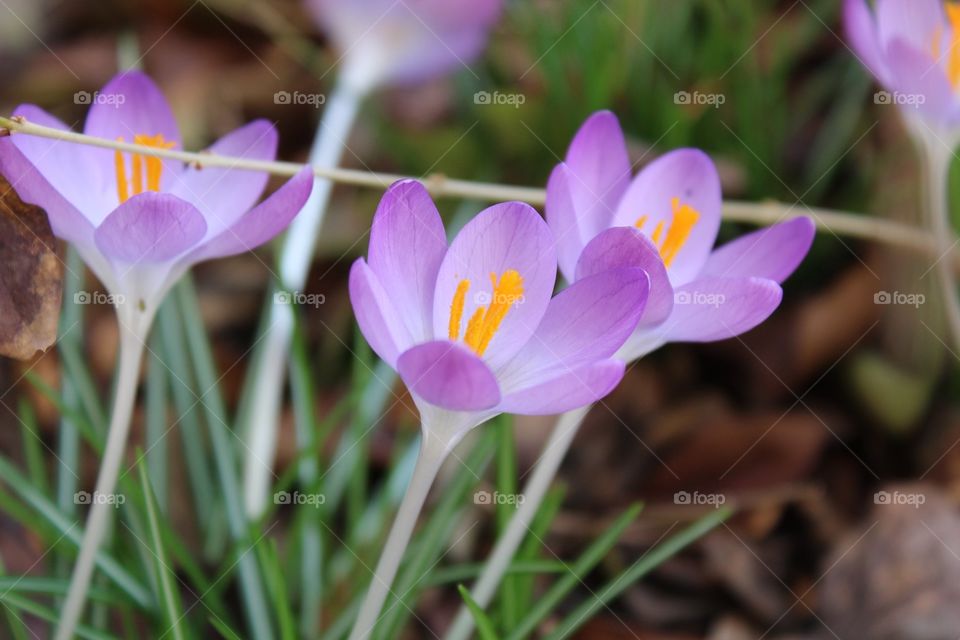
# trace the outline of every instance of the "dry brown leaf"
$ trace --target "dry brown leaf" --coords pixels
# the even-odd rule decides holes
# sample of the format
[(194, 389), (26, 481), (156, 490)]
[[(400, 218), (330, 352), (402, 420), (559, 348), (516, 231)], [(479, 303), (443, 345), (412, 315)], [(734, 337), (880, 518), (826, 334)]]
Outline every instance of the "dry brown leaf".
[(31, 358), (38, 351), (45, 350), (55, 342), (62, 295), (63, 271), (62, 263), (56, 254), (54, 238), (46, 215), (41, 208), (23, 203), (8, 182), (0, 175), (0, 263), (3, 267), (0, 271), (0, 354), (22, 360)]

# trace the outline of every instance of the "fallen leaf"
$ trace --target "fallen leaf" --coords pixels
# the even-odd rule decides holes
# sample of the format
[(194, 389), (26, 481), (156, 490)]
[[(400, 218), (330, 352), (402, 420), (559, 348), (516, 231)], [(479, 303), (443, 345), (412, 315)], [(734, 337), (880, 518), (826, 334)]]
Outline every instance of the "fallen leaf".
[(0, 271), (0, 355), (23, 360), (31, 358), (38, 351), (45, 350), (56, 341), (59, 312), (62, 296), (63, 272), (62, 263), (56, 254), (54, 238), (45, 212), (40, 208), (22, 202), (6, 179), (0, 176), (0, 263), (3, 267)]

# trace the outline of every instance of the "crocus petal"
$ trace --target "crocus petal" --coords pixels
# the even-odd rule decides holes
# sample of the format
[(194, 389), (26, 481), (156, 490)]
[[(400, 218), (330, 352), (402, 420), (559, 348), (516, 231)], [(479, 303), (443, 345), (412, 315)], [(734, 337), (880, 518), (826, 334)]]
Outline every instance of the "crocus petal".
[(169, 194), (147, 192), (132, 197), (113, 211), (95, 231), (94, 238), (97, 246), (106, 257), (125, 264), (145, 264), (169, 261), (193, 246), (202, 239), (206, 231), (206, 224), (203, 217), (193, 205)]
[(759, 325), (777, 308), (782, 298), (782, 290), (776, 282), (761, 278), (702, 278), (678, 288), (676, 292), (676, 302), (672, 315), (661, 328), (665, 342), (707, 342), (721, 340), (739, 335)]
[(453, 241), (443, 260), (438, 274), (433, 307), (434, 336), (448, 337), (452, 303), (460, 281), (467, 280), (470, 284), (464, 300), (460, 336), (464, 336), (468, 321), (478, 308), (488, 306), (493, 300), (492, 276), (499, 278), (508, 270), (517, 271), (522, 279), (523, 295), (513, 302), (484, 354), (485, 359), (494, 370), (508, 361), (536, 330), (551, 298), (556, 278), (557, 262), (553, 236), (543, 219), (530, 206), (517, 202), (496, 204), (483, 211), (466, 224)]
[(581, 255), (576, 268), (576, 280), (619, 268), (632, 267), (642, 269), (648, 274), (650, 282), (650, 290), (644, 313), (640, 321), (640, 326), (649, 326), (659, 324), (667, 318), (672, 310), (674, 297), (673, 290), (665, 267), (657, 249), (649, 239), (635, 228), (627, 227), (614, 227), (600, 233), (586, 247)]
[(815, 234), (815, 225), (809, 217), (799, 217), (794, 219), (752, 232), (724, 245), (712, 253), (703, 268), (702, 275), (721, 278), (754, 277), (769, 279), (779, 283), (784, 281), (799, 265), (809, 250)]
[(252, 250), (270, 240), (286, 228), (307, 201), (313, 188), (313, 176), (310, 168), (304, 168), (257, 207), (244, 214), (231, 226), (200, 246), (189, 258), (191, 262), (234, 255)]
[[(0, 171), (23, 201), (41, 207), (46, 211), (53, 233), (58, 237), (81, 246), (93, 247), (93, 227), (76, 205), (69, 199), (44, 176), (31, 156), (36, 156), (37, 146), (27, 145), (29, 156), (22, 152), (18, 144), (21, 138), (32, 138), (36, 140), (46, 140), (38, 137), (14, 135), (0, 139)], [(40, 157), (49, 156), (49, 164), (68, 164), (58, 155), (62, 147), (68, 147), (72, 145), (61, 141), (53, 141), (57, 146), (49, 146)], [(70, 192), (69, 187), (63, 190)]]
[(608, 271), (579, 280), (553, 298), (536, 332), (510, 363), (497, 374), (504, 393), (517, 393), (614, 355), (636, 328), (643, 311), (649, 289), (649, 277), (640, 269), (626, 268)]
[[(58, 194), (95, 225), (116, 205), (100, 197), (100, 191), (94, 186), (100, 183), (100, 178), (91, 159), (91, 147), (54, 139), (29, 135), (14, 135), (3, 141), (5, 147), (15, 147)], [(66, 124), (34, 105), (22, 105), (13, 113), (31, 123), (64, 131), (70, 130)], [(43, 207), (53, 216), (58, 215), (47, 193), (48, 203), (36, 202)], [(16, 173), (27, 174), (26, 170), (22, 168)], [(10, 178), (12, 185), (16, 180)]]
[(389, 296), (375, 274), (361, 257), (354, 262), (350, 272), (349, 283), (349, 293), (352, 307), (360, 329), (368, 343), (380, 358), (396, 369), (399, 354), (412, 346), (413, 341), (405, 325), (397, 320), (398, 314)]
[[(269, 177), (265, 172), (242, 170), (209, 166), (197, 167), (187, 167), (177, 176), (170, 188), (170, 192), (193, 204), (206, 217), (208, 224), (208, 237), (213, 237), (228, 228), (255, 205), (265, 189)], [(231, 132), (219, 139), (208, 151), (213, 154), (253, 160), (272, 161), (276, 155), (278, 137), (275, 127), (266, 120), (257, 120)]]
[(888, 47), (895, 39), (903, 40), (911, 46), (922, 51), (930, 51), (938, 29), (944, 27), (946, 22), (941, 0), (877, 0), (876, 11), (880, 48)]
[(889, 74), (884, 62), (876, 22), (866, 0), (844, 0), (844, 21), (847, 37), (851, 47), (862, 63), (880, 82), (886, 86), (890, 84)]
[(439, 212), (423, 185), (414, 180), (405, 180), (390, 186), (380, 202), (371, 227), (369, 249), (369, 264), (391, 297), (399, 314), (397, 320), (405, 325), (415, 341), (421, 342), (433, 338), (432, 321), (434, 292), (439, 268), (447, 249), (445, 230)]
[(483, 360), (458, 344), (440, 340), (417, 345), (401, 354), (397, 363), (397, 370), (410, 391), (429, 403), (453, 411), (483, 411), (496, 406), (501, 398), (498, 385), (493, 373)]
[[(138, 71), (124, 71), (113, 78), (91, 99), (92, 103), (84, 128), (85, 134), (114, 140), (121, 139), (127, 142), (133, 142), (136, 135), (156, 136), (161, 134), (165, 141), (174, 143), (174, 149), (181, 145), (180, 131), (168, 103), (160, 90), (146, 74)], [(108, 149), (95, 149), (93, 155), (99, 171), (105, 176), (109, 176), (107, 194), (116, 197), (115, 152)], [(163, 160), (163, 170), (161, 174), (161, 191), (168, 190), (182, 169), (182, 163), (172, 160)]]
[(904, 40), (896, 39), (889, 44), (885, 53), (886, 64), (891, 71), (892, 84), (891, 89), (899, 93), (898, 99), (909, 100), (909, 104), (903, 104), (901, 108), (906, 114), (914, 109), (941, 123), (948, 123), (956, 117), (957, 98), (949, 79), (941, 67), (928, 55), (908, 44)]
[(518, 392), (514, 392), (505, 396), (499, 407), (504, 412), (525, 415), (550, 415), (562, 413), (596, 402), (610, 393), (622, 379), (625, 369), (625, 363), (619, 360), (610, 359), (581, 367)]
[(663, 223), (662, 235), (666, 235), (673, 217), (672, 200), (677, 197), (679, 204), (691, 207), (700, 215), (668, 268), (671, 282), (676, 285), (688, 282), (698, 274), (714, 244), (720, 224), (722, 203), (721, 186), (716, 168), (710, 157), (698, 149), (679, 149), (663, 155), (641, 171), (633, 181), (622, 199), (612, 226), (634, 226), (645, 216), (641, 230), (650, 237), (659, 223)]
[(559, 267), (565, 279), (570, 283), (574, 280), (577, 261), (583, 249), (590, 239), (587, 231), (581, 226), (582, 218), (574, 203), (569, 184), (572, 179), (566, 165), (562, 163), (554, 168), (548, 180), (546, 191), (545, 212), (546, 219), (555, 238), (557, 247)]
[(631, 167), (624, 136), (616, 116), (608, 111), (601, 111), (590, 116), (581, 127), (573, 139), (567, 153), (565, 163), (568, 168), (569, 186), (575, 208), (579, 214), (581, 226), (588, 240), (610, 225), (618, 203), (629, 185), (631, 174)]

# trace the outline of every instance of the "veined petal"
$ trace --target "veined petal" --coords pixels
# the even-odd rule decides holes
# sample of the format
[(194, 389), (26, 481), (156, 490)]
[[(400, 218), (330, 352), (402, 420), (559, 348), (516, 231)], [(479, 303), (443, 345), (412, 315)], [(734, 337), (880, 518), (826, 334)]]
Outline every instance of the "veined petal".
[(625, 369), (625, 363), (616, 359), (610, 359), (583, 366), (566, 372), (523, 390), (510, 393), (505, 396), (499, 407), (504, 412), (525, 415), (550, 415), (562, 413), (596, 402), (610, 393), (622, 379)]
[(646, 272), (650, 280), (650, 290), (645, 310), (639, 324), (643, 326), (658, 325), (668, 317), (673, 307), (674, 293), (665, 267), (657, 249), (649, 239), (635, 228), (627, 227), (614, 227), (602, 232), (591, 241), (584, 250), (576, 267), (576, 276), (577, 280), (618, 268), (639, 268)]
[(206, 233), (206, 224), (203, 217), (193, 205), (171, 195), (151, 192), (145, 192), (129, 199), (112, 212), (96, 230), (94, 236), (97, 247), (106, 257), (124, 264), (147, 264), (171, 261), (198, 243)]
[[(5, 146), (13, 146), (60, 195), (93, 224), (97, 224), (115, 205), (112, 201), (100, 197), (102, 192), (96, 186), (103, 181), (91, 159), (92, 147), (60, 140), (30, 135), (13, 135), (3, 141)], [(71, 130), (68, 126), (39, 107), (27, 104), (17, 108), (13, 115), (24, 117), (28, 122), (64, 131)], [(50, 210), (46, 204), (36, 203), (44, 208)], [(26, 174), (22, 168), (18, 173)]]
[[(266, 172), (207, 166), (199, 168), (188, 166), (177, 176), (170, 186), (170, 192), (193, 204), (206, 218), (208, 225), (208, 237), (212, 238), (231, 226), (255, 205), (263, 193), (269, 178)], [(221, 137), (208, 151), (216, 155), (237, 157), (249, 160), (273, 160), (276, 155), (278, 137), (275, 127), (267, 120), (256, 120)]]
[(414, 340), (420, 342), (433, 339), (433, 303), (438, 271), (447, 249), (445, 230), (439, 212), (423, 185), (413, 180), (404, 180), (391, 186), (384, 195), (379, 205), (371, 227), (368, 257), (370, 268), (375, 272), (394, 302), (399, 315), (395, 321), (404, 323)]
[(397, 362), (397, 370), (410, 391), (429, 403), (453, 411), (483, 411), (495, 407), (501, 399), (499, 387), (492, 371), (483, 360), (457, 343), (441, 340), (417, 345), (401, 354)]
[(677, 289), (675, 306), (670, 318), (661, 326), (664, 340), (670, 342), (710, 342), (734, 337), (752, 329), (768, 318), (779, 305), (782, 298), (782, 289), (775, 281), (761, 278), (701, 278)]
[(515, 394), (593, 363), (613, 356), (635, 329), (643, 313), (649, 288), (649, 278), (643, 270), (631, 268), (622, 268), (603, 272), (579, 280), (553, 298), (537, 330), (528, 342), (507, 365), (497, 373), (504, 393)]
[(581, 216), (580, 223), (588, 241), (602, 230), (608, 227), (613, 219), (617, 205), (630, 183), (631, 167), (624, 136), (616, 116), (608, 111), (600, 111), (589, 117), (580, 128), (571, 143), (567, 153), (565, 163), (568, 169), (569, 187), (575, 208)]
[(890, 86), (889, 73), (884, 62), (876, 21), (873, 14), (868, 5), (866, 0), (844, 0), (844, 21), (847, 38), (855, 54), (869, 71), (885, 86)]
[(453, 241), (443, 260), (438, 274), (433, 307), (434, 336), (448, 336), (453, 301), (464, 279), (470, 283), (463, 301), (461, 316), (464, 326), (479, 308), (488, 306), (494, 300), (492, 278), (501, 276), (508, 271), (516, 271), (522, 280), (522, 294), (513, 301), (484, 354), (484, 358), (494, 370), (506, 363), (528, 340), (540, 323), (552, 295), (556, 277), (557, 264), (554, 240), (546, 224), (534, 209), (523, 203), (509, 202), (491, 206), (468, 222)]
[(270, 240), (286, 228), (307, 201), (313, 188), (313, 176), (310, 168), (305, 168), (278, 189), (259, 205), (241, 216), (228, 228), (199, 246), (189, 258), (194, 263), (203, 260), (234, 255), (252, 250)]
[[(174, 143), (173, 148), (179, 148), (182, 142), (179, 128), (167, 101), (158, 87), (145, 73), (131, 70), (122, 72), (113, 78), (91, 99), (92, 104), (85, 123), (84, 134), (113, 140), (122, 139), (127, 142), (133, 142), (136, 135), (156, 136), (161, 134), (165, 141)], [(93, 149), (91, 154), (103, 176), (114, 176), (115, 152), (108, 149)], [(182, 163), (164, 158), (160, 183), (161, 191), (168, 191), (183, 167)], [(106, 195), (116, 198), (116, 178), (108, 181)]]
[(711, 254), (703, 268), (702, 275), (706, 277), (728, 278), (741, 277), (755, 277), (769, 279), (779, 283), (784, 281), (800, 264), (808, 252), (815, 236), (815, 226), (811, 218), (800, 217), (749, 233), (720, 247)]
[(571, 179), (567, 166), (562, 162), (554, 168), (548, 180), (546, 191), (545, 216), (556, 241), (559, 265), (562, 274), (568, 282), (574, 282), (576, 265), (582, 251), (591, 238), (583, 227), (584, 215), (576, 208), (569, 186)]
[[(621, 201), (612, 226), (637, 226), (659, 246), (663, 247), (664, 240), (671, 235), (671, 224), (674, 218), (675, 206), (692, 208), (696, 213), (696, 220), (683, 236), (668, 268), (671, 282), (676, 285), (688, 282), (697, 276), (715, 242), (721, 219), (722, 197), (719, 176), (712, 160), (702, 151), (695, 149), (678, 149), (662, 156), (643, 169), (632, 182)], [(660, 226), (660, 238), (655, 237)]]
[(390, 297), (377, 277), (361, 257), (354, 262), (350, 272), (349, 285), (349, 294), (354, 313), (362, 333), (367, 341), (380, 358), (396, 369), (398, 356), (414, 343), (406, 326), (397, 320), (399, 316)]
[(31, 160), (22, 153), (13, 140), (22, 136), (12, 136), (0, 139), (0, 171), (25, 203), (37, 205), (46, 211), (53, 233), (58, 237), (72, 243), (89, 248), (93, 246), (93, 227), (80, 210), (56, 188), (49, 181)]

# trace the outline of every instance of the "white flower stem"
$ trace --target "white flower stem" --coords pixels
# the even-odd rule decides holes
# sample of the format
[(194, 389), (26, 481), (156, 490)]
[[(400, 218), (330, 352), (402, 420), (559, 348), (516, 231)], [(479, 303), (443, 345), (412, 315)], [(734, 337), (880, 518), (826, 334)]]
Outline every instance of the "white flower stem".
[(56, 640), (70, 640), (83, 612), (93, 572), (95, 557), (108, 529), (111, 516), (116, 509), (114, 501), (105, 499), (115, 491), (127, 442), (137, 386), (139, 370), (144, 350), (144, 341), (150, 322), (141, 316), (140, 322), (125, 323), (120, 317), (119, 366), (117, 371), (114, 402), (104, 455), (102, 459), (81, 545), (55, 635)]
[[(593, 406), (586, 406), (564, 414), (559, 418), (539, 460), (522, 492), (524, 499), (515, 512), (484, 565), (483, 571), (471, 590), (471, 595), (480, 607), (484, 608), (489, 604), (538, 510), (585, 417)], [(450, 629), (446, 635), (446, 640), (466, 640), (474, 628), (474, 618), (464, 604), (460, 609)]]
[[(294, 326), (293, 308), (289, 304), (275, 303), (271, 309), (267, 333), (263, 341), (247, 426), (248, 447), (244, 465), (244, 487), (245, 509), (251, 520), (259, 517), (266, 509), (272, 483), (272, 463), (276, 455), (280, 406)], [(287, 231), (281, 250), (279, 268), (280, 285), (285, 291), (298, 292), (303, 290), (334, 183), (330, 179), (315, 177), (312, 194)], [(335, 168), (340, 160), (364, 95), (346, 84), (340, 84), (330, 96), (316, 134), (310, 158), (311, 165), (318, 169)]]
[(444, 461), (459, 439), (449, 439), (437, 434), (445, 430), (433, 431), (424, 427), (419, 453), (414, 471), (382, 552), (372, 580), (349, 638), (351, 640), (365, 640), (370, 637), (380, 617), (380, 613), (388, 594), (424, 503), (435, 478)]
[(921, 147), (925, 157), (924, 168), (927, 180), (926, 189), (928, 223), (933, 236), (940, 243), (935, 266), (939, 285), (941, 289), (942, 301), (954, 350), (960, 354), (960, 298), (957, 291), (957, 284), (951, 262), (951, 257), (957, 238), (951, 223), (949, 203), (949, 173), (951, 161), (953, 157), (952, 147), (944, 143), (941, 138), (928, 133), (921, 135)]

